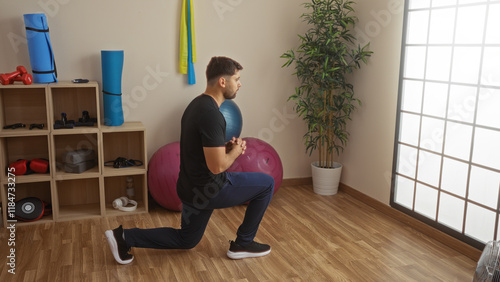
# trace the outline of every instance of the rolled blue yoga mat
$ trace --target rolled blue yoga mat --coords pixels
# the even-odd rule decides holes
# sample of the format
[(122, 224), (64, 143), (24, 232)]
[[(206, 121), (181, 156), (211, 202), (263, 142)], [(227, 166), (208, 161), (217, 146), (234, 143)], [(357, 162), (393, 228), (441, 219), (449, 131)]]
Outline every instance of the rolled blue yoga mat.
[(30, 60), (30, 62), (33, 74), (33, 83), (46, 83), (57, 82), (57, 73), (54, 56), (49, 35), (49, 30), (45, 14), (41, 13), (34, 14), (24, 14), (24, 19), (26, 30), (26, 34)]
[(112, 126), (121, 126), (124, 122), (121, 93), (122, 72), (123, 68), (124, 52), (123, 50), (117, 51), (103, 51), (101, 53), (102, 76), (103, 90), (104, 122), (105, 125)]

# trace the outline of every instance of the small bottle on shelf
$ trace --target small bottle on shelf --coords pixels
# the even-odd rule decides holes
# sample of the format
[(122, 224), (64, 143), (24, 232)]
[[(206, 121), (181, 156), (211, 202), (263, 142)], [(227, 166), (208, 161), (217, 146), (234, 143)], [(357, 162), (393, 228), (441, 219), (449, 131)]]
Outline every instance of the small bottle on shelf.
[(134, 185), (134, 181), (132, 176), (128, 176), (126, 180), (127, 183), (126, 188), (126, 193), (128, 198), (132, 200), (134, 200), (135, 196)]

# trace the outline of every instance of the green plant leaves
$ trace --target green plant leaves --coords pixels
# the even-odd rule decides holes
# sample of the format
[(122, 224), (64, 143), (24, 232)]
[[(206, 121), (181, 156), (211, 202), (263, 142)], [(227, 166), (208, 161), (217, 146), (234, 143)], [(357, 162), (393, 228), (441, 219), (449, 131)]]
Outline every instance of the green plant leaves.
[(297, 49), (291, 49), (280, 56), (287, 61), (281, 67), (289, 67), (295, 62), (295, 74), (301, 84), (288, 99), (295, 102), (295, 111), (306, 121), (308, 130), (304, 136), (306, 151), (311, 155), (314, 150), (319, 150), (320, 162), (323, 155), (327, 155), (326, 159), (334, 157), (327, 154), (339, 154), (347, 143), (349, 135), (346, 129), (347, 121), (351, 119), (351, 113), (361, 104), (360, 100), (354, 97), (353, 85), (347, 82), (346, 75), (352, 73), (356, 69), (360, 68), (361, 63), (367, 64), (367, 58), (372, 55), (368, 44), (362, 47), (353, 45), (356, 39), (352, 32), (357, 19), (354, 15), (353, 1), (345, 0), (312, 0), (303, 4), (307, 11), (299, 17), (311, 27), (304, 35), (298, 35), (300, 43)]

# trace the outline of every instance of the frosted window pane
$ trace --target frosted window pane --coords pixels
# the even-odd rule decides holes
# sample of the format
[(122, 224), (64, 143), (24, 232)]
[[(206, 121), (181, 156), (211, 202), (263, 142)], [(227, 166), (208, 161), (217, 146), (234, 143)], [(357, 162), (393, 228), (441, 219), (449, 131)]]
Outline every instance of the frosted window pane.
[(415, 211), (425, 216), (435, 220), (436, 216), (437, 204), (437, 194), (438, 196), (437, 190), (431, 188), (427, 186), (417, 183), (416, 189), (415, 202)]
[(423, 86), (423, 82), (417, 81), (406, 80), (403, 82), (402, 105), (402, 110), (409, 111), (417, 113), (421, 113), (422, 98)]
[(417, 149), (412, 148), (404, 145), (399, 145), (398, 153), (399, 151), (398, 161), (397, 172), (403, 175), (413, 178), (415, 177), (416, 165), (416, 160), (418, 152)]
[(430, 0), (410, 0), (409, 3), (409, 7), (410, 11), (412, 9), (426, 8), (430, 7)]
[(479, 80), (479, 76), (481, 48), (479, 47), (455, 47), (453, 58), (452, 71), (452, 75), (451, 80), (452, 82), (473, 83), (477, 84)]
[(481, 79), (481, 84), (485, 85), (500, 86), (500, 73), (499, 69), (500, 63), (500, 47), (485, 47), (484, 50), (483, 65)]
[(406, 49), (405, 72), (404, 76), (407, 78), (423, 79), (424, 77), (425, 62), (426, 48), (424, 47), (407, 47)]
[(452, 51), (451, 47), (429, 47), (427, 56), (426, 79), (433, 80), (445, 81), (449, 81), (450, 68), (451, 62), (451, 51)]
[(446, 114), (446, 109), (448, 89), (448, 85), (440, 83), (433, 83), (427, 82), (425, 84), (423, 113), (429, 115), (445, 118)]
[(421, 139), (420, 142), (420, 147), (439, 153), (443, 152), (442, 151), (443, 140), (444, 132), (444, 121), (432, 118), (424, 117), (422, 119)]
[(494, 239), (495, 213), (491, 211), (485, 209), (473, 204), (469, 203), (467, 210), (465, 232), (466, 235), (473, 237), (484, 243)]
[(401, 117), (400, 134), (400, 142), (405, 143), (416, 146), (418, 145), (418, 141), (420, 121), (420, 116), (412, 114), (402, 113)]
[(478, 110), (476, 122), (477, 124), (482, 125), (498, 128), (500, 128), (500, 90), (487, 88), (482, 88), (479, 95)]
[(433, 0), (432, 3), (432, 7), (440, 7), (445, 6), (456, 5), (457, 1), (458, 0)]
[(488, 11), (489, 15), (488, 16), (488, 20), (487, 24), (486, 33), (485, 43), (488, 44), (500, 44), (500, 32), (498, 32), (498, 28), (500, 25), (500, 4), (490, 4)]
[(396, 176), (395, 202), (410, 209), (414, 208), (413, 207), (413, 202), (414, 188), (415, 182), (404, 177), (398, 176)]
[(432, 186), (436, 187), (439, 185), (441, 158), (440, 156), (435, 154), (423, 151), (420, 151), (418, 163), (418, 168), (417, 179)]
[(486, 12), (486, 5), (481, 5), (479, 6), (470, 6), (458, 8), (455, 41), (456, 44), (481, 44), (483, 40), (483, 34)]
[(456, 85), (452, 85), (450, 89), (449, 103), (448, 110), (448, 119), (453, 120), (472, 123), (474, 118), (475, 106), (477, 93), (477, 88), (475, 87)]
[(472, 165), (471, 172), (471, 177), (469, 187), (469, 199), (482, 204), (490, 207), (496, 209), (497, 205), (500, 182), (500, 174), (496, 172), (484, 169)]
[(463, 224), (463, 219), (465, 203), (463, 200), (457, 198), (441, 192), (439, 209), (438, 216), (438, 222), (443, 224), (459, 232), (462, 232)]
[(476, 128), (474, 142), (474, 148), (472, 162), (493, 168), (500, 169), (500, 132), (480, 128)]
[(413, 12), (409, 12), (408, 17), (407, 44), (423, 44), (427, 43), (427, 36), (429, 20), (429, 11), (415, 11)]
[(455, 18), (455, 8), (451, 9), (439, 9), (431, 11), (431, 15), (429, 41), (430, 44), (449, 44), (453, 43), (454, 26)]
[(443, 163), (443, 167), (441, 188), (446, 191), (465, 198), (466, 191), (466, 187), (468, 172), (468, 164), (464, 163), (447, 158), (444, 158)]
[(447, 126), (445, 140), (445, 147), (444, 154), (458, 158), (463, 160), (468, 161), (470, 157), (470, 152), (472, 136), (472, 127), (470, 126), (452, 122), (447, 122)]

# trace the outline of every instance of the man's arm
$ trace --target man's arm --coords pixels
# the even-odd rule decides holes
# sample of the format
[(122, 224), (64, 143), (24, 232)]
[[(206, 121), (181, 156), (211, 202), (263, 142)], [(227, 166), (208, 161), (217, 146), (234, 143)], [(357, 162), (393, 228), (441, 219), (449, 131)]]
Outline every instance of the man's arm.
[(246, 147), (246, 141), (244, 141), (240, 138), (234, 138), (225, 145), (227, 146), (219, 147), (203, 147), (205, 157), (208, 169), (214, 174), (218, 174), (223, 172), (227, 170), (241, 154), (244, 154)]

